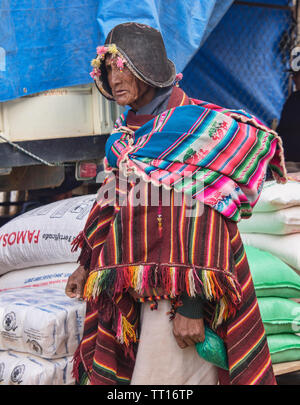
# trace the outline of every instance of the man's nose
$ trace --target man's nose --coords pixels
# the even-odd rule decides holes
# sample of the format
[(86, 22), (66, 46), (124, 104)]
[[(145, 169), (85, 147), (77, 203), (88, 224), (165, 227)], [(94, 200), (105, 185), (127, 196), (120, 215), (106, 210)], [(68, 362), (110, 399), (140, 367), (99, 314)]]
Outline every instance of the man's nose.
[(121, 74), (123, 73), (118, 69), (112, 69), (111, 75), (111, 79), (112, 85), (115, 85), (121, 82), (122, 78)]

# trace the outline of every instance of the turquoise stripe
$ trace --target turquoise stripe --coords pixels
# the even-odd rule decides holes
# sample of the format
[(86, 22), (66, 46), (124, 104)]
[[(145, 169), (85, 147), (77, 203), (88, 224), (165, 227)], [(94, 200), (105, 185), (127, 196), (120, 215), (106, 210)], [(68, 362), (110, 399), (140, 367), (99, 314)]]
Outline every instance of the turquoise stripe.
[[(195, 140), (202, 136), (200, 132), (205, 132), (209, 127), (214, 120), (216, 116), (217, 113), (214, 111), (209, 111), (209, 112), (205, 117), (193, 131), (192, 133), (187, 134), (187, 135), (180, 143), (176, 145), (175, 149), (172, 149), (172, 151), (164, 155), (164, 159), (169, 159), (167, 160), (172, 161), (176, 160), (176, 157), (181, 154), (189, 148), (191, 144), (195, 142)], [(193, 126), (187, 123), (186, 126), (187, 127)], [(185, 118), (182, 119), (185, 120)]]

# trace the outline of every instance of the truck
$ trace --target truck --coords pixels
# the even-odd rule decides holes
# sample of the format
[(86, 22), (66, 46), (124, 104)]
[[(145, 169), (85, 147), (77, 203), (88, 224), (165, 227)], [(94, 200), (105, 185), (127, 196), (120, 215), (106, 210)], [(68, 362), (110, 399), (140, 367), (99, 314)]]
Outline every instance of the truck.
[(97, 173), (102, 170), (105, 142), (112, 129), (114, 122), (121, 112), (122, 108), (115, 103), (105, 99), (92, 84), (85, 84), (48, 90), (0, 103), (0, 195), (1, 225), (11, 219), (14, 215), (22, 213), (26, 209), (35, 207), (38, 202), (51, 202), (54, 196), (61, 195), (83, 185), (89, 186), (83, 192), (93, 192), (97, 188), (96, 179)]
[(104, 156), (104, 147), (107, 137), (110, 133), (114, 122), (121, 112), (121, 108), (116, 103), (106, 100), (95, 88), (92, 84), (87, 84), (48, 90), (0, 103), (0, 191), (23, 190), (58, 186), (64, 178), (66, 166), (74, 166), (77, 180), (87, 180), (95, 177), (96, 165), (100, 164)]

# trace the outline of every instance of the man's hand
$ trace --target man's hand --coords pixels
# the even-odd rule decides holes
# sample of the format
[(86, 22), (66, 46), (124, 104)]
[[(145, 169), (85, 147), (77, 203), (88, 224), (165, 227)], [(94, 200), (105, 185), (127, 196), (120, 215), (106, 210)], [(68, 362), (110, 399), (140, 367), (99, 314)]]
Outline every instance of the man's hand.
[(205, 331), (203, 318), (196, 319), (188, 318), (183, 316), (178, 313), (177, 312), (173, 321), (173, 333), (177, 343), (179, 347), (183, 349), (188, 346), (194, 345), (199, 342), (203, 342), (205, 338)]
[(70, 276), (68, 279), (65, 290), (66, 295), (70, 297), (71, 298), (77, 298), (82, 299), (83, 297), (83, 293), (85, 284), (87, 277), (87, 273), (83, 266), (79, 266)]

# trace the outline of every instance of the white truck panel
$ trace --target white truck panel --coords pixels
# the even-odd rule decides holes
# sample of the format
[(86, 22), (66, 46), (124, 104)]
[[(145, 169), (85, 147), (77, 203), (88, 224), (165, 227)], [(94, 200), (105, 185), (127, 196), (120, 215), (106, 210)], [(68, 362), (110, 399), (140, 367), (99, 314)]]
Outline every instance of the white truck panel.
[(92, 84), (88, 84), (51, 90), (0, 103), (0, 134), (12, 142), (37, 140), (109, 134), (112, 128), (114, 121), (121, 112), (121, 110), (116, 104), (105, 99)]

